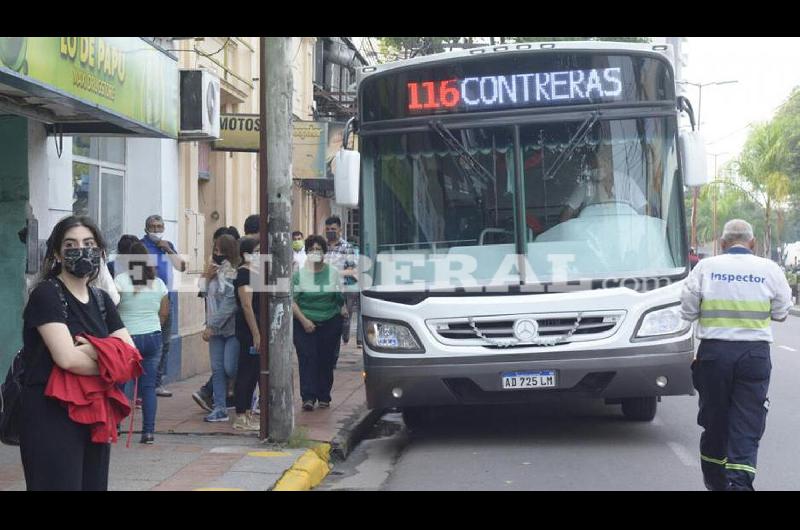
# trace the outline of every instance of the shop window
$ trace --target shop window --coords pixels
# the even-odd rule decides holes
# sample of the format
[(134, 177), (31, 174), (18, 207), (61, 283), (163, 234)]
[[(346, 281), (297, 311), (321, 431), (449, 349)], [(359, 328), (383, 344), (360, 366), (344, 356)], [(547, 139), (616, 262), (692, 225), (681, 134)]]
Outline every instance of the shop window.
[(126, 146), (124, 138), (76, 136), (73, 140), (73, 214), (90, 216), (97, 223), (109, 248), (113, 249), (123, 232), (124, 206), (124, 186)]

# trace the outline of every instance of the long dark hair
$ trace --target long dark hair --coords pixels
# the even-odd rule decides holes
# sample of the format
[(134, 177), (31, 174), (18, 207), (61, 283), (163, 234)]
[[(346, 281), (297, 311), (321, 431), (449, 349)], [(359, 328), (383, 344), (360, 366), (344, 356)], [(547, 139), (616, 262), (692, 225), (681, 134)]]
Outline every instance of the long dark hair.
[[(135, 285), (146, 285), (148, 281), (153, 281), (156, 277), (156, 267), (148, 265), (146, 258), (145, 260), (129, 260), (129, 269), (139, 265), (144, 271), (143, 277), (141, 280), (131, 277), (132, 283)], [(150, 255), (150, 253), (145, 245), (141, 242), (137, 242), (132, 244), (129, 250), (129, 254)]]
[[(92, 219), (87, 216), (78, 216), (72, 215), (62, 219), (57, 223), (47, 241), (47, 248), (39, 281), (57, 277), (62, 271), (62, 265), (57, 259), (57, 254), (60, 253), (61, 249), (66, 233), (74, 227), (83, 226), (90, 230), (100, 251), (103, 258), (106, 256), (106, 246), (101, 232)], [(89, 282), (95, 280), (99, 273), (99, 268), (89, 276)], [(101, 262), (101, 267), (104, 266)]]
[(219, 249), (220, 254), (224, 256), (234, 268), (238, 267), (241, 259), (239, 255), (239, 244), (233, 236), (229, 234), (222, 234), (215, 242), (215, 247)]

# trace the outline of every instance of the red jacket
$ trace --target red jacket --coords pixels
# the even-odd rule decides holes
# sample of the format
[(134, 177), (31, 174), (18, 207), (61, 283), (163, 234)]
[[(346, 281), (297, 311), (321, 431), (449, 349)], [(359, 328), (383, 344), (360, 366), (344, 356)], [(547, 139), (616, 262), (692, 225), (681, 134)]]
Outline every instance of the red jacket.
[(117, 425), (130, 414), (131, 408), (124, 393), (119, 389), (119, 385), (142, 375), (141, 355), (136, 348), (115, 337), (99, 338), (82, 334), (97, 350), (99, 375), (93, 376), (76, 375), (54, 365), (44, 395), (61, 401), (68, 409), (69, 418), (77, 423), (91, 425), (92, 443), (109, 443), (117, 441)]

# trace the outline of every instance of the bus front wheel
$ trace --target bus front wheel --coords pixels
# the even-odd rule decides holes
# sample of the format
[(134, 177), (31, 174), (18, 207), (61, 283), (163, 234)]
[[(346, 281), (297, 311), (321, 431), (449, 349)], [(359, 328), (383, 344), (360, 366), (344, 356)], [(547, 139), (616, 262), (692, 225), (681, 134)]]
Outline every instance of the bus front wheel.
[(652, 421), (655, 416), (657, 409), (657, 397), (648, 397), (626, 398), (621, 400), (623, 416), (630, 421), (638, 421), (647, 422)]

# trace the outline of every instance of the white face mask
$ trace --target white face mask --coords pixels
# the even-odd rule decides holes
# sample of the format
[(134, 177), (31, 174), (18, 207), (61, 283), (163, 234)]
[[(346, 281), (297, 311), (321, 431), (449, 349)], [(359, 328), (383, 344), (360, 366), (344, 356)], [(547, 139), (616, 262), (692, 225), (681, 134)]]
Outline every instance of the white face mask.
[(157, 243), (163, 239), (163, 232), (150, 232), (149, 231), (148, 236), (152, 241)]
[(309, 262), (314, 263), (318, 263), (322, 262), (323, 258), (323, 255), (321, 251), (317, 250), (313, 250), (307, 253), (307, 258)]

